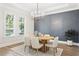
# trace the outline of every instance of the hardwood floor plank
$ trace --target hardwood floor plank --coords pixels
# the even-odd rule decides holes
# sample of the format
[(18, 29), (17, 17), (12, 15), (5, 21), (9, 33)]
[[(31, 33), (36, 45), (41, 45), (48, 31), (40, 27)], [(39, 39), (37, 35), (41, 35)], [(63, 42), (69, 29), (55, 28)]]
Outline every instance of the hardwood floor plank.
[[(62, 56), (79, 56), (79, 47), (77, 46), (70, 46), (63, 44), (59, 44), (58, 48), (63, 48), (63, 51)], [(14, 52), (11, 52), (11, 48), (16, 47), (23, 44), (24, 43), (19, 43), (19, 44), (8, 46), (8, 49), (7, 47), (1, 48), (0, 49), (0, 56), (4, 56), (11, 55), (16, 56), (18, 55)]]

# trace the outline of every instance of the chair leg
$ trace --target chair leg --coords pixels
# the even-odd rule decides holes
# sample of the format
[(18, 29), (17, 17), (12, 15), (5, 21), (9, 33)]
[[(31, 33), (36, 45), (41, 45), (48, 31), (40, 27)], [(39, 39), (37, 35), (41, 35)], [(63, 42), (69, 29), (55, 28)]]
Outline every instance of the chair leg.
[(38, 54), (38, 48), (37, 50), (37, 56)]
[(55, 49), (53, 47), (53, 53), (55, 57)]
[(30, 47), (28, 47), (29, 49), (28, 48), (30, 54)]
[(56, 52), (56, 48), (53, 48), (53, 51), (55, 57)]
[(56, 54), (57, 52), (57, 47), (56, 49)]
[(45, 47), (45, 53), (46, 51), (46, 45)]
[(26, 56), (26, 46), (24, 46), (24, 53)]
[(26, 50), (26, 46), (24, 46), (24, 53)]
[(57, 48), (53, 48), (53, 49), (54, 57), (57, 52)]

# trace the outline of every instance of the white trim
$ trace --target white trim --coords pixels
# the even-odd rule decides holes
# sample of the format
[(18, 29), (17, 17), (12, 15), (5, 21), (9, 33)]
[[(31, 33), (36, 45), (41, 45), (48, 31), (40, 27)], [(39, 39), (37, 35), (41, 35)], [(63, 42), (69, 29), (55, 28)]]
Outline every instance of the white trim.
[(79, 43), (73, 43), (73, 45), (79, 46)]
[(67, 42), (65, 41), (58, 41), (58, 42), (63, 44), (67, 44)]
[(37, 15), (35, 15), (35, 17), (46, 16), (47, 15), (59, 13), (64, 12), (75, 10), (79, 9), (79, 5), (77, 4), (68, 4), (70, 5), (66, 4), (68, 5), (64, 4), (66, 5), (62, 5), (55, 8), (56, 9), (50, 8), (49, 11), (43, 12), (41, 14)]
[(10, 36), (6, 36), (6, 28), (7, 30), (6, 25), (6, 16), (9, 15), (13, 16), (13, 28), (7, 28), (9, 29), (13, 29), (14, 30), (14, 18), (15, 20), (14, 14), (9, 13), (5, 12), (4, 17), (4, 37), (10, 37), (14, 36), (14, 32), (13, 30), (13, 34)]
[[(59, 41), (59, 43), (66, 44), (68, 43), (65, 41)], [(79, 46), (79, 43), (77, 43), (73, 42), (73, 45)]]

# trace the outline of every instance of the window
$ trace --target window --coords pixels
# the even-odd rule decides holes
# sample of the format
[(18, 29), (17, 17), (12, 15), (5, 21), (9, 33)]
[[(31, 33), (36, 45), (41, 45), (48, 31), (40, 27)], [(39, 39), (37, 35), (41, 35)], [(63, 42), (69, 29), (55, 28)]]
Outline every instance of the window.
[(22, 17), (20, 17), (19, 22), (19, 30), (20, 30), (19, 34), (22, 35), (24, 34), (24, 18)]
[(13, 24), (14, 16), (12, 15), (7, 15), (6, 18), (6, 36), (12, 36), (13, 34)]
[(18, 19), (18, 17), (14, 17), (13, 15), (8, 14), (6, 15), (5, 26), (5, 36), (9, 36), (8, 37), (16, 35), (14, 36), (18, 35), (16, 34), (23, 35), (24, 33), (24, 18), (23, 17), (19, 17), (19, 21), (13, 19)]

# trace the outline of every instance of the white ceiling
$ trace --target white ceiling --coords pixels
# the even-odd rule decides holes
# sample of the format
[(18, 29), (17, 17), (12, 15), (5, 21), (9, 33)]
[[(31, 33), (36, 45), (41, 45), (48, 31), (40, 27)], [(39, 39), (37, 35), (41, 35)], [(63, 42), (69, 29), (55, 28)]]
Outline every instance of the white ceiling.
[[(18, 4), (17, 2), (16, 4), (12, 4), (15, 6), (19, 8), (23, 9), (27, 11), (35, 11), (37, 8), (37, 4), (33, 3), (20, 3)], [(57, 3), (58, 4), (54, 3), (55, 4), (49, 3), (39, 3), (38, 5), (39, 11), (44, 11), (48, 9), (49, 8), (54, 7), (52, 8), (63, 5), (65, 4)]]
[[(52, 10), (57, 9), (55, 8), (59, 7), (66, 5), (69, 5), (65, 3), (64, 4), (60, 3), (39, 3), (38, 6), (39, 10), (38, 8), (39, 13), (42, 12), (46, 12), (51, 10), (48, 10), (52, 8)], [(35, 12), (37, 9), (37, 3), (17, 3), (15, 4), (11, 4), (16, 7), (24, 10), (30, 12)]]
[[(79, 4), (74, 3), (76, 4), (66, 3), (38, 3), (38, 8), (39, 14), (49, 13), (50, 11), (55, 12), (55, 11), (63, 8), (63, 9), (69, 7), (76, 7), (78, 4), (79, 6)], [(27, 12), (31, 13), (32, 15), (36, 15), (37, 7), (37, 3), (7, 3), (5, 4), (4, 2), (4, 5), (6, 5), (18, 8)]]

